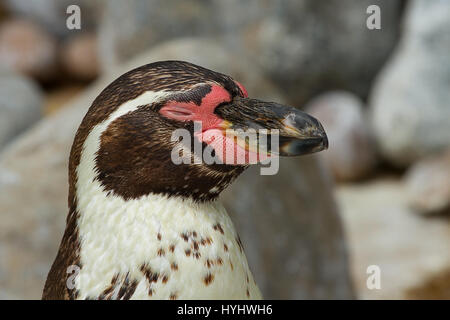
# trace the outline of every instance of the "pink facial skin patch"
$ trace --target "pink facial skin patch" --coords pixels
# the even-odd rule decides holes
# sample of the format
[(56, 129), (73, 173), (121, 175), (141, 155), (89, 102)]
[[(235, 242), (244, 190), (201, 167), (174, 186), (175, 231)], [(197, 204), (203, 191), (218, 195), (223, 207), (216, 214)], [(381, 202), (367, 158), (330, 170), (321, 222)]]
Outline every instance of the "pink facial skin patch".
[[(201, 130), (194, 133), (198, 140), (211, 146), (215, 151), (216, 155), (222, 163), (234, 165), (239, 164), (254, 164), (268, 159), (270, 156), (265, 153), (261, 154), (250, 150), (247, 150), (237, 143), (233, 135), (226, 136), (225, 121), (217, 116), (214, 111), (217, 106), (222, 103), (231, 101), (231, 95), (227, 90), (218, 85), (212, 85), (210, 92), (203, 97), (200, 106), (192, 102), (187, 102), (169, 101), (160, 109), (160, 113), (165, 117), (179, 121), (191, 121), (201, 123)], [(239, 82), (235, 82), (242, 92), (245, 98), (249, 95), (246, 90)]]
[(200, 105), (198, 105), (193, 102), (187, 102), (169, 101), (160, 109), (160, 113), (164, 116), (168, 118), (180, 121), (197, 121), (202, 123), (203, 130), (207, 130), (211, 128), (215, 128), (224, 121), (214, 113), (214, 110), (219, 104), (231, 101), (231, 96), (227, 90), (220, 86), (216, 85), (211, 85), (211, 91), (203, 97)]

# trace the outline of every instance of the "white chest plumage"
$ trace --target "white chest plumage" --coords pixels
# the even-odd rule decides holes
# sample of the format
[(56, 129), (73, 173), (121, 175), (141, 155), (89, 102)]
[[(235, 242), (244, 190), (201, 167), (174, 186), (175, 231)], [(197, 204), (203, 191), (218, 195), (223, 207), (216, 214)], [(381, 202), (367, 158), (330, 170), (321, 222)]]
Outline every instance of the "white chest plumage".
[[(79, 298), (98, 297), (111, 285), (112, 278), (129, 276), (130, 281), (138, 281), (137, 286), (131, 298), (144, 299), (148, 298), (211, 299), (233, 299), (260, 298), (261, 296), (255, 284), (231, 221), (222, 206), (217, 203), (199, 205), (178, 199), (171, 199), (161, 196), (149, 195), (138, 200), (124, 201), (116, 197), (105, 197), (99, 194), (82, 208), (78, 224), (81, 247), (80, 253), (81, 271), (77, 280), (77, 287)], [(120, 284), (114, 287), (119, 290)]]
[(231, 221), (224, 208), (218, 202), (196, 203), (188, 199), (152, 194), (126, 201), (121, 197), (105, 192), (99, 182), (95, 179), (95, 154), (99, 147), (101, 134), (114, 119), (134, 109), (147, 99), (158, 99), (150, 91), (122, 106), (106, 120), (93, 128), (84, 144), (80, 163), (77, 169), (76, 199), (79, 217), (77, 223), (80, 246), (80, 259), (81, 269), (75, 282), (79, 299), (103, 297), (122, 298), (125, 291), (131, 299), (175, 299), (260, 299), (261, 295), (250, 272), (242, 246)]

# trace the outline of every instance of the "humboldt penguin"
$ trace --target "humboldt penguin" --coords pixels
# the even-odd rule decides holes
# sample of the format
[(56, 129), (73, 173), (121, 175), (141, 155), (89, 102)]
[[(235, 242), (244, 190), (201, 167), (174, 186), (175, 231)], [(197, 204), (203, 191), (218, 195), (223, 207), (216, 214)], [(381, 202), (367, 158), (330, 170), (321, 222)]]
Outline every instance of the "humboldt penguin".
[[(262, 299), (261, 294), (249, 268), (242, 243), (226, 211), (217, 199), (222, 191), (251, 164), (267, 161), (276, 156), (293, 156), (320, 151), (327, 148), (328, 142), (324, 129), (316, 119), (292, 107), (249, 98), (244, 86), (229, 76), (183, 61), (161, 61), (139, 67), (124, 74), (107, 86), (93, 102), (76, 133), (70, 154), (68, 212), (65, 231), (55, 260), (48, 275), (43, 292), (43, 299)], [(257, 141), (277, 141), (276, 145), (255, 143), (241, 134), (252, 129), (257, 132)], [(190, 133), (190, 139), (182, 139), (173, 134), (179, 131)], [(201, 155), (208, 152), (215, 161), (203, 161)], [(174, 161), (174, 156), (184, 156), (183, 161)], [(196, 142), (200, 147), (200, 153), (194, 151)]]

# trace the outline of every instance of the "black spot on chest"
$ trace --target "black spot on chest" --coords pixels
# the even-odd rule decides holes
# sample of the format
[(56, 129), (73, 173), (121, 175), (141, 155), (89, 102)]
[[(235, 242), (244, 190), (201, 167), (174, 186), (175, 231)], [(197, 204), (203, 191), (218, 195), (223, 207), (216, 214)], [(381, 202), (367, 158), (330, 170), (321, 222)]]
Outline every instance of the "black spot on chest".
[(99, 295), (98, 300), (129, 300), (134, 293), (138, 284), (137, 280), (130, 277), (129, 273), (124, 274), (126, 275), (117, 274), (113, 277), (109, 286)]

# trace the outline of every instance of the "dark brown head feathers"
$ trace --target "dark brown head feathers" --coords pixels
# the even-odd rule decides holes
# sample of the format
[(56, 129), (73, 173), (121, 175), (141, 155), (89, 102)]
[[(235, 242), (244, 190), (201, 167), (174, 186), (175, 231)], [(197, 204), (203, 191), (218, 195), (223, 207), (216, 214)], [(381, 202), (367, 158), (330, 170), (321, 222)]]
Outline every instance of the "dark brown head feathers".
[[(238, 166), (211, 165), (208, 169), (215, 171), (212, 175), (204, 167), (196, 165), (174, 165), (170, 160), (170, 153), (174, 144), (170, 142), (171, 131), (180, 127), (180, 123), (172, 123), (157, 113), (160, 103), (150, 103), (113, 121), (101, 137), (101, 145), (98, 151), (96, 162), (98, 174), (97, 178), (107, 191), (127, 199), (139, 197), (151, 193), (160, 193), (170, 195), (188, 196), (198, 200), (208, 200), (216, 198), (222, 189), (243, 171), (244, 167)], [(169, 99), (184, 102), (193, 102), (200, 105), (201, 100), (210, 90), (210, 84), (215, 83), (226, 89), (231, 96), (242, 95), (241, 89), (230, 77), (187, 62), (179, 61), (163, 61), (142, 66), (126, 73), (107, 86), (94, 101), (78, 130), (71, 151), (69, 169), (69, 206), (76, 207), (75, 195), (76, 169), (80, 162), (83, 144), (92, 128), (106, 119), (124, 103), (136, 98), (146, 91), (170, 91), (175, 93)], [(187, 123), (186, 128), (192, 131), (191, 124)], [(214, 188), (214, 192), (208, 192)]]

